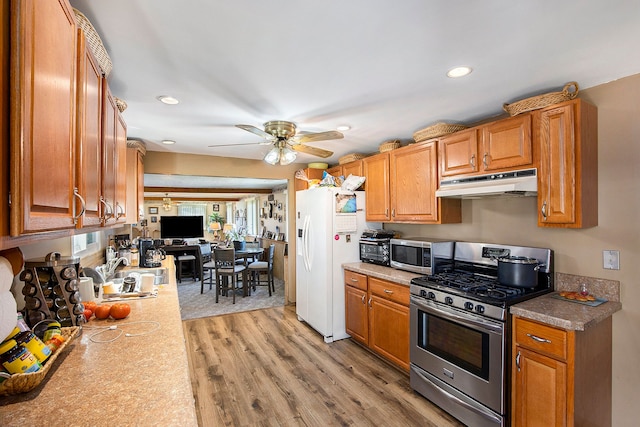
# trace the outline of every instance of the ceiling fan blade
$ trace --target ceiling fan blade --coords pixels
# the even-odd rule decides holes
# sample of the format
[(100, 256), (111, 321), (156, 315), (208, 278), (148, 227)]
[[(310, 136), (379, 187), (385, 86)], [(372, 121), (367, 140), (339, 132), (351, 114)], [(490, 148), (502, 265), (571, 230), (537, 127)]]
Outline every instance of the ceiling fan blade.
[(300, 144), (295, 145), (291, 145), (292, 149), (298, 152), (314, 155), (319, 157), (326, 158), (332, 156), (333, 152), (327, 150)]
[(247, 125), (237, 124), (239, 125), (234, 125), (237, 127), (262, 137), (270, 141), (274, 141), (276, 138), (272, 135), (268, 133), (263, 130), (251, 125)]
[(328, 140), (341, 139), (344, 137), (342, 133), (337, 131), (327, 131), (325, 132), (314, 133), (302, 134), (298, 135), (294, 138), (300, 143), (304, 143), (308, 142)]
[(257, 145), (270, 145), (273, 143), (270, 141), (264, 141), (260, 142), (247, 143), (233, 144), (225, 144), (209, 145), (208, 147), (212, 148), (219, 147), (231, 147), (236, 146)]

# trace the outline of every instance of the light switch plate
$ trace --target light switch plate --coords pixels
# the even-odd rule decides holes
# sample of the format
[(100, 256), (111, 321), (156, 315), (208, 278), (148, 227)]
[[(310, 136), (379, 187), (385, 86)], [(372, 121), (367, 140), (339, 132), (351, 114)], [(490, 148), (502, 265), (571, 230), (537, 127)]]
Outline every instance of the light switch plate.
[(603, 250), (603, 268), (605, 269), (620, 270), (619, 257), (619, 250)]

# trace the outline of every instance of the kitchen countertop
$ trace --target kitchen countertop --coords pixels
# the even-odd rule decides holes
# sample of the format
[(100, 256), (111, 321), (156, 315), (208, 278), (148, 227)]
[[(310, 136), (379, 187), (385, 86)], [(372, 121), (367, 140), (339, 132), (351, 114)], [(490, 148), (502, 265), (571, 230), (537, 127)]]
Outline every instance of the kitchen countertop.
[[(131, 314), (123, 320), (98, 320), (94, 318), (83, 327), (81, 335), (75, 338), (58, 358), (43, 382), (32, 391), (20, 395), (0, 397), (0, 426), (50, 425), (57, 424), (68, 426), (121, 426), (164, 425), (197, 426), (194, 398), (190, 381), (184, 335), (180, 315), (173, 257), (168, 256), (162, 266), (168, 268), (169, 283), (159, 287), (158, 297), (126, 301), (131, 307)], [(117, 325), (118, 330), (110, 331), (97, 335), (98, 327)], [(134, 336), (154, 329), (157, 324), (159, 329), (145, 335), (127, 337), (123, 334), (116, 338), (119, 329)], [(112, 341), (99, 343), (91, 341), (95, 340)]]
[(368, 263), (356, 262), (354, 263), (345, 263), (341, 265), (343, 269), (352, 271), (392, 282), (401, 284), (406, 286), (410, 286), (411, 279), (423, 276), (421, 274), (404, 271), (389, 267)]
[(594, 307), (574, 302), (557, 299), (548, 294), (510, 306), (511, 314), (537, 321), (568, 330), (582, 331), (593, 326), (622, 309), (620, 299), (619, 282), (615, 281), (558, 273), (555, 275), (555, 293), (562, 291), (577, 291), (582, 283), (586, 284), (591, 293), (609, 301)]

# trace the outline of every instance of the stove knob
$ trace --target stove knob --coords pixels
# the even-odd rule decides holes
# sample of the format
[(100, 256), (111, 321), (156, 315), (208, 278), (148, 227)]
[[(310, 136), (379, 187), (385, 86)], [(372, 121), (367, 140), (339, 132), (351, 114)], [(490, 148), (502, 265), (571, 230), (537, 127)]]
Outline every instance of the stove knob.
[(476, 305), (475, 310), (476, 312), (481, 314), (484, 313), (485, 309), (484, 306), (480, 305)]
[(451, 305), (453, 304), (453, 298), (449, 296), (448, 295), (445, 299), (445, 303)]
[(434, 292), (428, 292), (427, 297), (429, 299), (435, 300), (436, 298), (436, 296)]
[(469, 310), (473, 310), (474, 306), (472, 302), (465, 302), (464, 307), (465, 309)]
[(422, 291), (421, 289), (419, 293), (420, 297), (426, 298), (427, 296), (427, 291), (423, 290)]

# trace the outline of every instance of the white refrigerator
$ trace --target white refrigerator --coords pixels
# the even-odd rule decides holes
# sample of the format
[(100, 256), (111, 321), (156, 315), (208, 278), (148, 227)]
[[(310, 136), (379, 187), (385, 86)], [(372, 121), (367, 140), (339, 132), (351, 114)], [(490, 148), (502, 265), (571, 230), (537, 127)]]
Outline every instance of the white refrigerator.
[(345, 291), (342, 264), (359, 261), (359, 239), (364, 229), (381, 227), (381, 223), (365, 223), (365, 191), (347, 191), (332, 187), (319, 187), (296, 192), (296, 310), (298, 319), (305, 322), (323, 335), (324, 341), (328, 343), (350, 337), (346, 332), (345, 315)]

